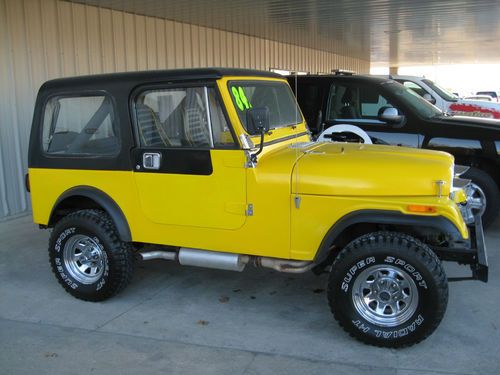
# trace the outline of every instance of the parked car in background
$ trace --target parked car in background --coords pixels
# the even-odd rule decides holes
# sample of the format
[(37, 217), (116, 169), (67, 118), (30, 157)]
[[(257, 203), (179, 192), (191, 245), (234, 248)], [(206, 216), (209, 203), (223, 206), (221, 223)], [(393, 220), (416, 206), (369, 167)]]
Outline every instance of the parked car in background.
[(485, 101), (490, 102), (495, 101), (493, 97), (488, 95), (474, 95), (472, 96), (467, 96), (462, 98), (462, 99), (467, 100), (481, 101)]
[(477, 94), (475, 95), (486, 95), (492, 97), (495, 102), (497, 102), (499, 101), (499, 97), (497, 92), (495, 91), (479, 91), (475, 93)]
[[(412, 76), (392, 75), (391, 78), (416, 92), (425, 99), (436, 106), (444, 112), (455, 115), (500, 119), (500, 104), (495, 101), (491, 102), (480, 102), (473, 100), (462, 99), (451, 93), (431, 80), (422, 77)], [(480, 92), (481, 94), (487, 93), (485, 92)]]
[(469, 193), (471, 202), (483, 215), (483, 222), (486, 226), (490, 225), (499, 214), (500, 206), (500, 120), (448, 115), (421, 97), (424, 89), (415, 88), (415, 83), (407, 81), (405, 86), (392, 79), (369, 76), (345, 75), (308, 75), (306, 76), (288, 76), (289, 83), (296, 92), (299, 104), (313, 135), (317, 136), (326, 128), (339, 124), (355, 125), (366, 131), (374, 144), (386, 144), (446, 151), (454, 155), (457, 164), (466, 165), (471, 167), (465, 176), (473, 181)]

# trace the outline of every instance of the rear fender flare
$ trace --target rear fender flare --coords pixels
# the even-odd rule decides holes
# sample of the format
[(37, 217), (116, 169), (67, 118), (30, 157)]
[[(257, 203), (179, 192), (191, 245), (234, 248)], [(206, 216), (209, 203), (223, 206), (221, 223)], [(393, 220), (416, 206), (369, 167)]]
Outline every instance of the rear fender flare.
[(131, 232), (126, 218), (123, 212), (118, 205), (109, 195), (102, 191), (93, 187), (87, 186), (76, 186), (64, 192), (58, 199), (55, 204), (50, 216), (49, 223), (53, 223), (54, 216), (57, 210), (62, 203), (69, 198), (74, 197), (84, 197), (93, 201), (105, 211), (110, 216), (114, 223), (120, 239), (125, 242), (131, 242), (132, 240)]

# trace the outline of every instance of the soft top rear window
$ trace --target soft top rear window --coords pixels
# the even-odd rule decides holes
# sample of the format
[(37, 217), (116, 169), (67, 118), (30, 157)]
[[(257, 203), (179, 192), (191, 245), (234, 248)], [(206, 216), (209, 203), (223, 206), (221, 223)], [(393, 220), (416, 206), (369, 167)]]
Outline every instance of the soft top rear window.
[(42, 143), (42, 151), (55, 156), (76, 155), (89, 156), (105, 156), (118, 154), (120, 150), (120, 145), (112, 100), (106, 95), (90, 95), (81, 96), (58, 96), (50, 98), (46, 104), (43, 116)]

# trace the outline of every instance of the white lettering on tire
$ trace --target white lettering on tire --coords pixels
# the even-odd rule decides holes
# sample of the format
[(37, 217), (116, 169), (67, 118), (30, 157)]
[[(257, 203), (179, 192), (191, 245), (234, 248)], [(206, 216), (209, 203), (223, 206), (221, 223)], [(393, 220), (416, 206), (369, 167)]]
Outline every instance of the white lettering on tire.
[(373, 257), (369, 257), (367, 258), (359, 261), (353, 266), (352, 266), (346, 274), (341, 285), (341, 289), (345, 292), (347, 292), (349, 287), (350, 282), (352, 281), (353, 277), (357, 272), (358, 271), (370, 264), (375, 263), (375, 258)]
[[(107, 253), (105, 252), (103, 252), (104, 262), (104, 272), (102, 276), (100, 281), (97, 284), (96, 291), (98, 291), (106, 284), (106, 280), (109, 273), (109, 266), (108, 262)], [(98, 245), (104, 250), (103, 246), (99, 243)]]
[(409, 263), (402, 259), (396, 258), (391, 256), (387, 256), (384, 260), (385, 263), (389, 263), (400, 266), (414, 278), (417, 284), (425, 289), (428, 289), (427, 285), (425, 281), (421, 275), (420, 272), (416, 271), (416, 268)]
[(61, 249), (61, 243), (70, 235), (75, 233), (76, 229), (75, 227), (71, 227), (66, 229), (62, 232), (61, 233), (57, 239), (55, 245), (55, 249), (57, 253), (59, 253)]
[(359, 320), (352, 320), (352, 323), (361, 331), (365, 333), (367, 333), (370, 329), (370, 328), (364, 325), (364, 323)]
[[(56, 265), (56, 268), (61, 278), (70, 288), (74, 289), (78, 289), (78, 284), (73, 281), (69, 276), (65, 274), (61, 258), (55, 256), (54, 260)], [(61, 245), (64, 240), (69, 236), (76, 232), (76, 227), (72, 227), (64, 230), (58, 237), (54, 246), (56, 253), (60, 253), (61, 249)]]
[(397, 330), (385, 331), (375, 329), (374, 332), (376, 337), (379, 338), (381, 337), (385, 339), (396, 338), (405, 336), (412, 332), (414, 332), (416, 328), (422, 324), (425, 319), (419, 314), (415, 320), (410, 324), (402, 328)]
[[(423, 323), (424, 319), (420, 313), (415, 320), (410, 324), (400, 329), (388, 331), (376, 329), (372, 330), (377, 338), (381, 337), (385, 339), (396, 338), (405, 336), (415, 331), (417, 327)], [(353, 325), (357, 327), (361, 331), (366, 334), (372, 329), (370, 327), (365, 325), (361, 320), (352, 320)]]

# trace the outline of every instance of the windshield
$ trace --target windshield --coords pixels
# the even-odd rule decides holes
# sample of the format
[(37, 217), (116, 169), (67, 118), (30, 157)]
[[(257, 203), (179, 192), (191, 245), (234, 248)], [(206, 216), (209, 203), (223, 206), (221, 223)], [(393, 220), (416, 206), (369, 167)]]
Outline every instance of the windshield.
[(427, 79), (422, 80), (422, 81), (438, 94), (442, 98), (447, 101), (451, 101), (456, 102), (458, 98), (453, 94), (448, 91), (432, 81)]
[(412, 109), (420, 116), (427, 119), (430, 118), (444, 115), (442, 111), (424, 99), (418, 94), (411, 89), (404, 86), (394, 81), (386, 81), (382, 85), (408, 107)]
[(285, 82), (263, 81), (230, 81), (229, 88), (234, 105), (240, 120), (246, 131), (246, 111), (251, 108), (266, 107), (269, 109), (270, 117), (270, 129), (274, 129), (298, 124), (302, 122), (302, 117), (294, 96), (289, 86)]

